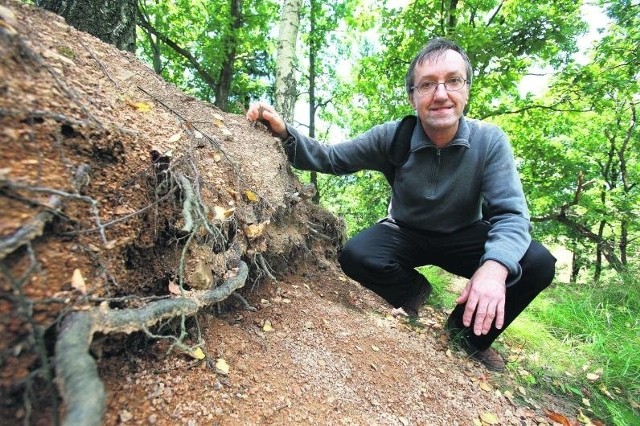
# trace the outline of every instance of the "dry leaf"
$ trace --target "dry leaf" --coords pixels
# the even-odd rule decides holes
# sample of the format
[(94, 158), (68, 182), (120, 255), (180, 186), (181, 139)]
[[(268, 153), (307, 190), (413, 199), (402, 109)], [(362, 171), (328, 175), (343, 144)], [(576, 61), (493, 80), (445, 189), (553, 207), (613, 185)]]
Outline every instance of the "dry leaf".
[(220, 130), (225, 138), (225, 140), (231, 140), (233, 135), (231, 131), (227, 128), (226, 127), (222, 127)]
[(218, 127), (222, 127), (224, 124), (224, 119), (221, 115), (217, 114), (213, 114), (213, 123)]
[(180, 288), (174, 281), (170, 281), (168, 285), (168, 291), (172, 294), (177, 295), (181, 295), (182, 293), (181, 289)]
[(589, 399), (585, 398), (582, 398), (582, 402), (585, 406), (590, 407), (591, 405)]
[(174, 143), (178, 141), (182, 136), (183, 132), (181, 131), (179, 131), (179, 132), (171, 136), (168, 141), (170, 143)]
[(148, 103), (144, 102), (135, 102), (128, 100), (127, 99), (126, 104), (140, 112), (150, 112), (152, 109), (152, 105)]
[(223, 221), (228, 218), (234, 214), (235, 208), (231, 208), (227, 209), (218, 206), (214, 206), (214, 220), (218, 220)]
[(258, 197), (254, 192), (250, 190), (246, 190), (245, 193), (245, 195), (248, 201), (251, 202), (256, 202), (258, 201)]
[(380, 350), (380, 348), (374, 345), (372, 345), (371, 348), (374, 352), (379, 352)]
[(564, 416), (558, 413), (552, 411), (546, 410), (545, 415), (554, 422), (560, 424), (564, 426), (571, 426), (571, 424), (569, 420)]
[(221, 153), (216, 151), (213, 155), (213, 158), (215, 162), (219, 162), (222, 158), (221, 154), (219, 154)]
[(485, 423), (491, 425), (496, 425), (500, 424), (500, 422), (498, 418), (495, 414), (489, 412), (485, 412), (480, 415), (480, 419)]
[(270, 332), (274, 330), (270, 321), (268, 320), (266, 320), (262, 328), (264, 332)]
[(588, 425), (592, 425), (592, 423), (590, 419), (580, 410), (577, 416), (577, 420), (581, 423)]
[(114, 213), (117, 215), (124, 215), (133, 213), (134, 211), (133, 209), (127, 206), (121, 205), (119, 205), (114, 209)]
[(216, 362), (215, 367), (216, 371), (221, 374), (226, 375), (229, 373), (229, 366), (226, 361), (222, 358), (218, 358)]
[(199, 347), (189, 353), (193, 358), (200, 360), (204, 359), (206, 356), (202, 349)]
[(488, 392), (491, 392), (493, 389), (491, 385), (485, 381), (481, 381), (479, 386), (480, 386), (481, 389)]
[(71, 284), (73, 288), (79, 291), (83, 294), (87, 294), (86, 284), (84, 279), (79, 269), (75, 269), (73, 272), (72, 278), (71, 280)]
[(245, 225), (244, 228), (245, 233), (248, 238), (253, 239), (258, 237), (262, 235), (265, 230), (267, 224), (269, 224), (269, 220), (265, 221), (258, 224), (253, 224)]
[(588, 373), (586, 376), (586, 378), (590, 381), (597, 381), (600, 377), (600, 375), (595, 372), (593, 373)]
[(203, 134), (197, 130), (194, 130), (194, 138), (197, 139), (201, 139), (203, 138)]

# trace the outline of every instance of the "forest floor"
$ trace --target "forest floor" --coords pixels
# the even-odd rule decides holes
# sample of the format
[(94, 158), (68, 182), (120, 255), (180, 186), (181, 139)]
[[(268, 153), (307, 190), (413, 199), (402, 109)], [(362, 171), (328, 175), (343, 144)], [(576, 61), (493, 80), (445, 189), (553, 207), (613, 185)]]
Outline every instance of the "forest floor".
[[(417, 322), (393, 314), (386, 303), (343, 275), (335, 262), (337, 239), (321, 237), (338, 235), (339, 222), (315, 206), (290, 198), (301, 186), (289, 171), (279, 145), (264, 131), (231, 114), (223, 114), (168, 85), (135, 58), (67, 26), (59, 17), (13, 1), (6, 1), (17, 21), (0, 27), (0, 134), (2, 149), (0, 160), (0, 250), (3, 272), (0, 276), (0, 355), (1, 414), (3, 424), (51, 424), (50, 405), (36, 388), (42, 387), (43, 355), (36, 342), (43, 337), (50, 358), (61, 320), (67, 313), (102, 307), (115, 310), (158, 297), (175, 297), (176, 270), (189, 252), (185, 267), (190, 290), (217, 284), (234, 272), (240, 257), (252, 265), (251, 283), (241, 292), (248, 305), (239, 300), (203, 309), (185, 324), (191, 337), (201, 335), (204, 360), (171, 347), (168, 339), (148, 339), (142, 332), (95, 337), (92, 350), (108, 395), (104, 424), (214, 425), (303, 424), (332, 425), (551, 425), (550, 412), (576, 411), (551, 397), (533, 397), (515, 381), (518, 370), (492, 374), (451, 346), (443, 327), (447, 312), (426, 306)], [(159, 192), (161, 176), (155, 169), (169, 163), (174, 176), (188, 177), (218, 222), (229, 243), (211, 252), (220, 243), (200, 234), (187, 252), (182, 204)], [(8, 242), (37, 219), (46, 222), (40, 233), (30, 234), (17, 249)], [(517, 360), (527, 348), (502, 345), (501, 350), (510, 360)]]

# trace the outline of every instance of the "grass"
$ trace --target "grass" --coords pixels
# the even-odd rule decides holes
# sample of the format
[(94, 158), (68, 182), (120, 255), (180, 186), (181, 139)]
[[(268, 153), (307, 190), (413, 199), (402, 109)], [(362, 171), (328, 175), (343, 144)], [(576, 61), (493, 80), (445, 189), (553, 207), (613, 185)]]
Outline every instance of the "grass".
[[(608, 425), (621, 426), (640, 425), (640, 317), (640, 289), (635, 273), (626, 277), (613, 276), (594, 284), (570, 284), (555, 283), (538, 297), (508, 329), (500, 339), (509, 351), (509, 369), (520, 384), (531, 391), (554, 395), (566, 401), (573, 411), (565, 413), (579, 418), (584, 413), (587, 417), (599, 419)], [(458, 291), (449, 290), (450, 275), (431, 268), (420, 268), (435, 288), (429, 304), (450, 308), (454, 306)]]

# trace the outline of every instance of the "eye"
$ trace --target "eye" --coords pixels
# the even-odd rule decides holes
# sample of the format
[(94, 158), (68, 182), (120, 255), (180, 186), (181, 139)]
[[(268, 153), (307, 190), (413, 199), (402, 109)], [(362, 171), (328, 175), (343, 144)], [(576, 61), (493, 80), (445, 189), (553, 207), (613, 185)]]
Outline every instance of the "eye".
[(429, 91), (433, 89), (437, 84), (436, 82), (432, 81), (426, 81), (422, 83), (421, 83), (419, 87), (420, 91)]
[(448, 84), (457, 85), (461, 84), (463, 81), (464, 80), (460, 77), (451, 77), (453, 78), (449, 78), (447, 81)]

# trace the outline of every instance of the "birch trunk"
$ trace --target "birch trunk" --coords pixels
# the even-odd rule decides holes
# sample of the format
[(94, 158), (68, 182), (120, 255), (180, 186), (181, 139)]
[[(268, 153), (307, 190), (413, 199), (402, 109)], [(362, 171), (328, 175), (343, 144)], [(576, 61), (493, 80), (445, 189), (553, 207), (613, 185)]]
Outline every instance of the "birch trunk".
[(293, 120), (294, 107), (297, 95), (296, 86), (295, 68), (296, 56), (296, 45), (300, 21), (300, 16), (302, 4), (302, 0), (284, 0), (282, 18), (279, 29), (276, 70), (275, 87), (275, 107), (279, 112), (285, 121), (289, 122)]

